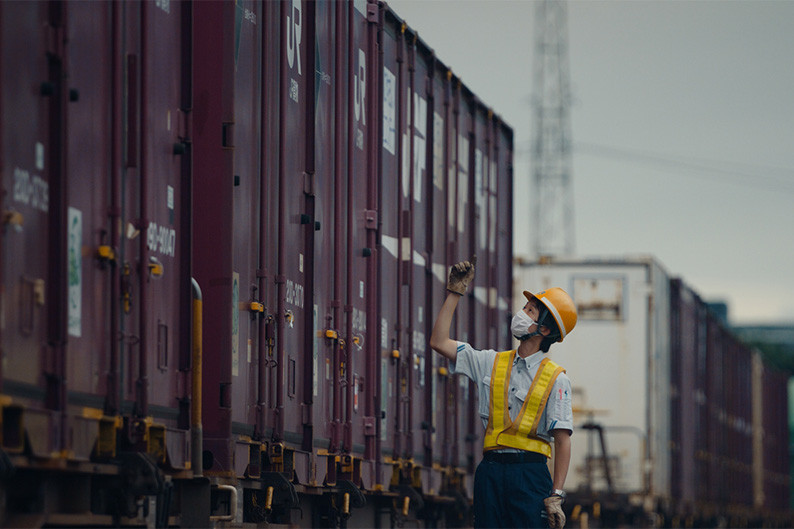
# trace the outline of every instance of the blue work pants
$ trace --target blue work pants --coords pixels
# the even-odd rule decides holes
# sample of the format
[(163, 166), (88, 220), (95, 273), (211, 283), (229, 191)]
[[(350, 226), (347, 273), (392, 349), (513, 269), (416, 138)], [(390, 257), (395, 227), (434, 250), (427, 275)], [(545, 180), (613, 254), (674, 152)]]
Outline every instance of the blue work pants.
[(535, 462), (517, 462), (509, 460), (495, 460), (487, 455), (476, 468), (474, 484), (474, 528), (548, 528), (543, 500), (548, 496), (553, 484), (545, 459)]

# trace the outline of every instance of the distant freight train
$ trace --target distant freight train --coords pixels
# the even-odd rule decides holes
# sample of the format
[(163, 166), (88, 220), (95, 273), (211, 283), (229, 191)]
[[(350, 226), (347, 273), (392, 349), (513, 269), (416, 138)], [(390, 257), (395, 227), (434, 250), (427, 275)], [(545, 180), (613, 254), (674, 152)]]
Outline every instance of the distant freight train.
[(372, 1), (192, 2), (159, 0), (140, 2), (0, 2), (0, 196), (2, 200), (0, 280), (0, 526), (204, 526), (214, 525), (389, 526), (416, 520), (428, 525), (465, 526), (482, 434), (470, 383), (448, 376), (447, 364), (426, 346), (433, 319), (443, 299), (447, 266), (476, 252), (479, 266), (474, 289), (457, 310), (457, 335), (472, 342), (511, 348), (507, 326), (512, 298), (512, 130), (486, 107), (384, 3)]
[(570, 523), (581, 526), (618, 527), (793, 527), (794, 515), (791, 509), (788, 416), (788, 374), (766, 366), (759, 353), (741, 342), (690, 286), (670, 275), (654, 258), (565, 259), (518, 263), (515, 270), (516, 285), (532, 285), (539, 289), (553, 285), (565, 288), (576, 300), (579, 317), (577, 328), (554, 359), (567, 369), (574, 391), (574, 429), (571, 466), (568, 478)]

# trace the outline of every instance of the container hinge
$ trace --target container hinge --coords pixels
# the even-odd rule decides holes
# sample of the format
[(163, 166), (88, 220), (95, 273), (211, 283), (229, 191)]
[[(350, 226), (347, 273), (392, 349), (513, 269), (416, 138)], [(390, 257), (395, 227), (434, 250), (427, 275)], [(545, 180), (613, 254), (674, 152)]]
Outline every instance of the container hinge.
[(303, 172), (303, 176), (304, 194), (311, 196), (315, 196), (315, 176), (314, 172)]
[(257, 316), (264, 316), (264, 310), (265, 308), (262, 302), (255, 301), (251, 301), (248, 308), (252, 319), (256, 319)]
[(50, 24), (46, 24), (45, 27), (46, 51), (50, 54), (57, 57), (62, 57), (64, 50), (64, 28), (61, 26), (54, 26)]
[(182, 108), (176, 110), (177, 124), (177, 133), (178, 137), (182, 140), (187, 140), (191, 137), (189, 133), (191, 129), (191, 114), (189, 109), (180, 109)]
[(100, 245), (97, 249), (96, 257), (102, 265), (110, 264), (116, 266), (116, 255), (115, 251), (111, 246), (105, 245)]
[(375, 210), (365, 210), (365, 225), (366, 229), (370, 229), (373, 230), (377, 229), (378, 223), (378, 212)]
[(222, 147), (226, 149), (234, 149), (234, 122), (222, 122)]
[(367, 3), (367, 21), (371, 23), (378, 23), (379, 19), (379, 5), (376, 3)]
[(368, 416), (363, 418), (364, 434), (366, 436), (376, 436), (376, 421), (374, 416)]

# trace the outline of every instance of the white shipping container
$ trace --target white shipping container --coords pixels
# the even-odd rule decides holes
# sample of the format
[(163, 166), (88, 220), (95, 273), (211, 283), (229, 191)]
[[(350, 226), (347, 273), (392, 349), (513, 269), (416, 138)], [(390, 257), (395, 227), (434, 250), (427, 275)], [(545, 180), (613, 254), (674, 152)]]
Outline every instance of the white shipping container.
[(600, 426), (605, 442), (612, 491), (618, 493), (669, 496), (670, 339), (669, 277), (658, 261), (650, 257), (613, 260), (571, 260), (543, 263), (518, 261), (514, 268), (514, 309), (518, 310), (525, 302), (523, 290), (535, 293), (554, 286), (564, 288), (577, 304), (578, 321), (574, 330), (562, 343), (552, 345), (549, 356), (566, 369), (573, 387), (574, 429), (571, 464), (565, 487), (570, 491), (608, 491), (609, 487), (598, 429), (586, 428), (587, 424)]

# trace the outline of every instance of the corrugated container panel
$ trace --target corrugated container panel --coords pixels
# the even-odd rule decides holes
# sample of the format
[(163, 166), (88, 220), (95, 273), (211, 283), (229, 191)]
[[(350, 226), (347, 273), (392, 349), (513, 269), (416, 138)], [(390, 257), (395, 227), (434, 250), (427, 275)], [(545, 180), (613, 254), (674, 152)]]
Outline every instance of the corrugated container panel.
[(379, 273), (382, 279), (380, 297), (381, 420), (380, 438), (383, 456), (397, 459), (401, 457), (404, 444), (404, 410), (400, 404), (405, 391), (404, 384), (404, 365), (407, 358), (407, 346), (402, 329), (407, 326), (404, 315), (403, 278), (401, 257), (405, 252), (402, 207), (407, 193), (404, 161), (406, 157), (404, 137), (407, 129), (405, 106), (408, 74), (405, 64), (406, 46), (400, 21), (387, 11), (384, 15), (381, 37), (382, 57), (382, 98), (383, 128), (380, 149), (380, 191), (379, 195), (380, 249)]
[[(114, 111), (118, 110), (119, 102), (113, 98), (113, 74), (122, 57), (112, 55), (111, 19), (112, 15), (109, 4), (70, 3), (66, 30), (70, 37), (66, 56), (69, 67), (69, 88), (77, 99), (68, 105), (66, 164), (66, 173), (71, 176), (68, 183), (67, 196), (68, 286), (68, 338), (66, 352), (69, 391), (81, 393), (82, 405), (104, 410), (108, 379), (111, 341), (111, 284), (115, 269), (110, 263), (97, 258), (97, 250), (101, 245), (116, 246), (111, 244), (111, 187), (118, 176), (118, 157), (111, 160), (110, 137), (119, 142), (118, 131), (114, 129)], [(74, 449), (84, 457), (90, 455), (91, 446)]]
[(761, 458), (760, 465), (763, 469), (763, 480), (761, 484), (761, 490), (756, 492), (757, 498), (764, 508), (776, 511), (790, 510), (790, 462), (788, 420), (789, 415), (788, 396), (788, 373), (779, 372), (765, 366), (762, 372), (761, 383), (761, 414), (763, 425), (754, 435), (760, 436)]
[(309, 157), (313, 147), (307, 128), (313, 121), (314, 98), (312, 91), (314, 75), (311, 58), (314, 51), (311, 7), (305, 2), (293, 3), (281, 3), (282, 51), (280, 61), (281, 75), (278, 95), (280, 102), (279, 114), (280, 130), (279, 146), (278, 229), (276, 240), (278, 256), (275, 279), (276, 361), (276, 383), (275, 400), (270, 402), (274, 410), (273, 441), (288, 441), (294, 444), (303, 444), (303, 410), (301, 404), (304, 388), (301, 368), (305, 366), (304, 355), (311, 352), (305, 331), (305, 322), (313, 320), (313, 307), (305, 302), (307, 297), (306, 284), (313, 273), (314, 261), (306, 258), (311, 249), (307, 235), (310, 225), (301, 223), (302, 215), (307, 214), (308, 199), (303, 185), (307, 176)]
[[(315, 125), (314, 221), (315, 225), (315, 260), (325, 265), (315, 269), (314, 288), (314, 326), (312, 370), (313, 374), (313, 400), (312, 411), (315, 449), (338, 448), (342, 416), (341, 399), (335, 392), (341, 392), (337, 366), (339, 362), (339, 342), (326, 336), (326, 331), (340, 332), (343, 319), (342, 301), (344, 292), (343, 268), (346, 233), (342, 218), (345, 188), (340, 184), (340, 176), (347, 173), (344, 122), (341, 117), (346, 115), (348, 77), (344, 74), (346, 62), (344, 37), (348, 21), (346, 4), (337, 2), (316, 3), (317, 53), (315, 67), (317, 71)], [(329, 464), (327, 458), (322, 458), (317, 465), (317, 483), (323, 483)]]
[(474, 342), (480, 348), (491, 348), (496, 346), (490, 339), (488, 301), (489, 289), (493, 286), (490, 265), (492, 260), (488, 240), (489, 226), (490, 222), (487, 197), (488, 193), (487, 175), (490, 151), (490, 140), (488, 128), (488, 117), (484, 108), (476, 98), (472, 98), (472, 163), (471, 167), (472, 191), (471, 200), (467, 214), (472, 223), (471, 234), (473, 248), (472, 253), (478, 255), (479, 281), (474, 282), (473, 325)]
[[(66, 223), (64, 229), (67, 242), (67, 261), (58, 264), (67, 269), (67, 337), (64, 355), (66, 366), (65, 384), (70, 405), (68, 424), (62, 425), (68, 433), (65, 447), (78, 459), (89, 460), (97, 438), (99, 421), (84, 417), (84, 407), (92, 413), (116, 414), (120, 412), (119, 377), (119, 307), (117, 267), (114, 260), (98, 258), (100, 245), (118, 252), (120, 209), (117, 193), (111, 194), (111, 189), (118, 191), (120, 158), (117, 146), (121, 139), (121, 127), (117, 117), (122, 103), (113, 90), (116, 73), (123, 63), (112, 28), (112, 11), (109, 4), (90, 5), (73, 2), (66, 11), (66, 31), (68, 45), (64, 48), (70, 96), (66, 111), (65, 127)], [(175, 466), (184, 466), (185, 454), (174, 453)], [(138, 337), (138, 332), (133, 329), (129, 335)]]
[[(451, 237), (448, 242), (451, 249), (450, 265), (469, 258), (476, 253), (473, 234), (474, 222), (471, 214), (474, 185), (472, 174), (474, 150), (473, 139), (473, 104), (472, 95), (466, 87), (459, 83), (454, 88), (454, 107), (453, 132), (455, 139), (455, 163), (454, 190), (450, 193), (455, 206)], [(458, 450), (455, 465), (470, 472), (474, 470), (474, 459), (481, 451), (482, 427), (476, 410), (477, 386), (466, 377), (457, 377), (459, 385), (458, 408), (455, 412), (458, 422), (457, 430)], [(475, 327), (475, 299), (473, 294), (486, 278), (476, 275), (467, 293), (459, 302), (452, 325), (451, 334), (455, 339), (470, 343), (475, 349), (484, 345), (476, 342)]]
[(347, 356), (343, 368), (346, 379), (345, 394), (345, 418), (343, 451), (363, 458), (365, 446), (375, 438), (364, 429), (364, 422), (373, 420), (371, 405), (378, 384), (367, 376), (375, 359), (370, 337), (377, 336), (377, 326), (372, 327), (370, 336), (367, 316), (376, 314), (370, 308), (376, 306), (377, 292), (375, 277), (376, 258), (372, 256), (374, 241), (370, 236), (376, 227), (372, 221), (376, 205), (375, 194), (377, 190), (375, 179), (371, 176), (375, 171), (373, 129), (377, 122), (372, 104), (378, 91), (371, 72), (376, 71), (377, 53), (369, 33), (375, 27), (368, 22), (366, 2), (355, 2), (349, 8), (350, 25), (348, 50), (349, 82), (353, 84), (348, 89), (347, 129), (349, 166), (346, 177), (348, 194), (346, 210), (348, 227), (345, 306), (346, 326), (344, 334), (347, 345), (344, 350)]
[(497, 287), (497, 293), (495, 327), (497, 331), (497, 339), (500, 349), (507, 350), (512, 348), (513, 341), (510, 332), (510, 322), (512, 317), (513, 297), (513, 239), (514, 235), (513, 220), (513, 209), (511, 205), (513, 201), (513, 132), (506, 124), (499, 122), (497, 126), (496, 161), (497, 159), (496, 194), (491, 196), (492, 206), (496, 211), (496, 221), (497, 259), (495, 283)]
[(229, 184), (233, 187), (232, 250), (232, 341), (231, 354), (232, 398), (231, 413), (232, 429), (238, 436), (235, 445), (235, 475), (256, 474), (260, 469), (258, 460), (251, 461), (251, 444), (239, 441), (239, 435), (261, 439), (264, 432), (264, 409), (260, 403), (265, 392), (264, 375), (269, 369), (263, 360), (261, 335), (261, 324), (264, 318), (264, 295), (259, 272), (262, 240), (262, 231), (266, 229), (262, 217), (264, 209), (262, 187), (266, 185), (262, 178), (262, 147), (261, 140), (264, 96), (263, 69), (266, 65), (262, 55), (264, 13), (262, 4), (238, 5), (236, 13), (233, 90), (234, 95), (233, 124), (234, 133), (233, 170)]
[[(57, 411), (65, 405), (65, 389), (56, 384), (65, 377), (64, 367), (59, 361), (64, 355), (63, 345), (68, 337), (66, 302), (67, 296), (67, 208), (64, 191), (65, 177), (61, 154), (65, 147), (63, 122), (68, 88), (63, 83), (62, 50), (48, 49), (47, 43), (54, 42), (62, 29), (52, 29), (50, 20), (56, 5), (19, 2), (3, 2), (0, 6), (0, 60), (2, 77), (0, 85), (0, 114), (4, 125), (0, 133), (0, 162), (2, 166), (2, 209), (9, 215), (6, 227), (0, 233), (2, 244), (0, 263), (2, 325), (0, 329), (0, 344), (3, 354), (1, 369), (2, 393), (16, 404), (30, 409), (25, 427), (35, 441), (31, 447), (35, 455), (45, 455), (65, 447)], [(12, 452), (23, 450), (23, 439), (9, 440), (6, 433), (3, 448)]]
[(706, 451), (707, 473), (705, 477), (707, 488), (704, 500), (712, 504), (719, 504), (724, 499), (724, 478), (720, 462), (720, 458), (723, 448), (723, 433), (720, 422), (723, 402), (723, 352), (719, 338), (710, 317), (707, 321), (707, 347), (705, 397), (707, 414), (705, 423), (706, 431)]
[(729, 454), (729, 471), (741, 481), (731, 492), (729, 501), (734, 504), (752, 505), (753, 485), (752, 473), (753, 461), (753, 448), (751, 432), (752, 418), (752, 355), (750, 349), (737, 339), (727, 327), (723, 327), (728, 350), (732, 358), (728, 365), (732, 371), (730, 384), (726, 389), (728, 399), (727, 422), (732, 443)]
[[(193, 42), (193, 85), (195, 106), (192, 118), (195, 125), (193, 137), (193, 151), (201, 154), (193, 170), (193, 274), (202, 291), (203, 305), (203, 361), (202, 408), (205, 474), (213, 475), (233, 475), (232, 416), (233, 352), (234, 321), (239, 314), (234, 300), (233, 279), (234, 242), (233, 238), (234, 170), (234, 90), (234, 34), (225, 29), (234, 27), (235, 5), (227, 3), (200, 2), (193, 5), (194, 35), (202, 35)], [(276, 115), (271, 114), (269, 120), (278, 122)], [(274, 312), (274, 303), (268, 303), (269, 310)], [(275, 273), (275, 268), (269, 268), (271, 279)]]
[(700, 399), (696, 385), (696, 371), (697, 351), (699, 343), (697, 337), (699, 316), (698, 311), (699, 297), (679, 279), (672, 279), (671, 284), (670, 320), (671, 358), (671, 446), (670, 455), (671, 461), (680, 463), (671, 465), (671, 485), (670, 494), (676, 500), (683, 503), (692, 503), (696, 497), (697, 476), (696, 455), (696, 443), (698, 428), (698, 411)]
[[(430, 183), (428, 195), (429, 223), (431, 246), (427, 271), (430, 275), (428, 300), (425, 317), (426, 322), (426, 336), (428, 340), (436, 317), (446, 296), (447, 264), (447, 210), (450, 206), (448, 202), (449, 149), (447, 127), (450, 122), (450, 93), (447, 75), (448, 69), (440, 62), (436, 60), (433, 66), (431, 97), (429, 101), (428, 128), (432, 139), (427, 144), (429, 155), (428, 176)], [(429, 467), (436, 464), (443, 468), (450, 466), (449, 448), (452, 444), (452, 423), (449, 411), (449, 391), (453, 386), (449, 376), (448, 361), (428, 348), (427, 375), (428, 407), (426, 411), (430, 428), (423, 433), (426, 437), (424, 465)], [(438, 484), (436, 491), (442, 488), (443, 484)]]
[[(412, 236), (411, 275), (408, 307), (413, 307), (410, 314), (411, 388), (409, 392), (411, 401), (410, 418), (406, 425), (410, 433), (405, 455), (428, 468), (432, 466), (425, 461), (425, 450), (428, 446), (430, 422), (429, 417), (431, 388), (428, 383), (426, 370), (430, 355), (436, 354), (428, 346), (434, 315), (429, 313), (431, 291), (434, 285), (429, 273), (431, 256), (433, 251), (431, 198), (432, 174), (431, 170), (432, 108), (432, 75), (434, 60), (431, 50), (417, 41), (409, 55), (409, 65), (413, 62), (410, 113), (410, 179), (411, 183), (410, 204)], [(425, 473), (422, 485), (425, 492), (429, 491), (432, 481), (429, 473)]]
[[(184, 83), (190, 83), (190, 72), (183, 69), (183, 37), (190, 31), (182, 26), (186, 19), (182, 16), (183, 3), (160, 5), (142, 3), (141, 8), (141, 110), (143, 121), (141, 128), (141, 166), (140, 171), (141, 201), (139, 214), (142, 223), (139, 250), (136, 256), (140, 270), (140, 301), (137, 309), (141, 313), (140, 350), (139, 379), (135, 381), (141, 394), (136, 399), (140, 415), (170, 413), (185, 395), (182, 391), (184, 373), (180, 373), (177, 352), (184, 350), (181, 317), (187, 317), (190, 289), (189, 274), (183, 250), (189, 248), (189, 226), (183, 223), (183, 185), (188, 185), (188, 180), (183, 180), (183, 164), (189, 163), (179, 152), (180, 134), (185, 134), (182, 116)], [(174, 83), (163, 84), (161, 80), (171, 77)]]
[[(261, 9), (263, 18), (257, 20), (257, 25), (261, 25), (261, 87), (262, 91), (261, 116), (262, 127), (259, 136), (261, 154), (259, 215), (261, 224), (250, 226), (258, 238), (257, 273), (260, 277), (258, 283), (258, 298), (264, 305), (259, 321), (258, 365), (260, 370), (257, 394), (257, 419), (255, 435), (264, 435), (265, 440), (271, 440), (276, 426), (276, 417), (273, 412), (278, 388), (278, 378), (281, 374), (277, 362), (277, 320), (286, 316), (278, 313), (279, 286), (283, 281), (278, 272), (280, 249), (278, 245), (278, 229), (283, 213), (280, 209), (281, 167), (282, 118), (280, 114), (283, 103), (281, 95), (286, 81), (287, 58), (285, 27), (287, 23), (283, 15), (281, 2), (264, 2)], [(292, 42), (292, 62), (296, 62), (295, 46)], [(290, 22), (296, 17), (290, 15)]]

